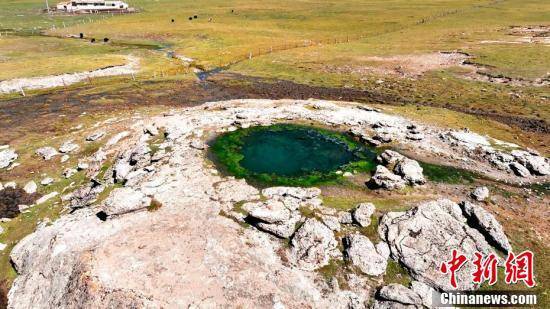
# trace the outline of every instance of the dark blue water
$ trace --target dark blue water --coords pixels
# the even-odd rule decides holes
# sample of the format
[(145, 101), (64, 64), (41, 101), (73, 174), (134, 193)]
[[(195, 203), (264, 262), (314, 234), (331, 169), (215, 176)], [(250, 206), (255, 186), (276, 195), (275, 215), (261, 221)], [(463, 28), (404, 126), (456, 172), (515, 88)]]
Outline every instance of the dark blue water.
[(314, 130), (302, 129), (285, 129), (281, 130), (258, 130), (243, 138), (243, 144), (241, 152), (244, 157), (240, 163), (242, 167), (254, 173), (260, 173), (274, 174), (282, 176), (298, 176), (310, 173), (314, 171), (325, 172), (336, 170), (341, 166), (354, 160), (354, 154), (344, 142), (322, 135)]

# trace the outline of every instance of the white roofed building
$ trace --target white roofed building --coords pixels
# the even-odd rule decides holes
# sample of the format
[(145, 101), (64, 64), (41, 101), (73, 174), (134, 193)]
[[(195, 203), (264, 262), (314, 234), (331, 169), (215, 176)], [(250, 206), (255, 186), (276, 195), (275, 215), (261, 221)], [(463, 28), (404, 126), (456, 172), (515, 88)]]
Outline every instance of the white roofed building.
[(91, 13), (98, 12), (121, 11), (127, 11), (130, 9), (128, 4), (122, 1), (115, 0), (111, 1), (107, 0), (76, 0), (72, 1), (62, 2), (57, 4), (57, 11), (63, 11), (77, 13)]

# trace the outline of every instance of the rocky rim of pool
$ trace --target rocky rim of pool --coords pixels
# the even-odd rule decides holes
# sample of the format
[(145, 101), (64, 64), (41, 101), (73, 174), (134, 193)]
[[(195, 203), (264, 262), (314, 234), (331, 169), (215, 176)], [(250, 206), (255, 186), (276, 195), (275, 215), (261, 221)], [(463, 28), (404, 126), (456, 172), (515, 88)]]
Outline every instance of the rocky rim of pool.
[(275, 125), (244, 128), (222, 134), (213, 141), (211, 150), (214, 158), (221, 169), (238, 178), (243, 178), (263, 184), (274, 185), (308, 186), (337, 180), (346, 172), (359, 171), (363, 172), (372, 171), (376, 165), (375, 161), (376, 153), (371, 149), (346, 134), (313, 126), (293, 124), (275, 124)]

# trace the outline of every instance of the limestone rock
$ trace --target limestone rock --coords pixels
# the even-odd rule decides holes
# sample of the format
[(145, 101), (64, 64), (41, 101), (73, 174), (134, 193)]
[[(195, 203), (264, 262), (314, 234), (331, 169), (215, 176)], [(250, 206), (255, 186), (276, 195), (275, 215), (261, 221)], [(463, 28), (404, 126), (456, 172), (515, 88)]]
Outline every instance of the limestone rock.
[(49, 185), (54, 182), (54, 179), (50, 177), (45, 177), (47, 178), (42, 179), (40, 183), (41, 183), (41, 185), (45, 186)]
[(301, 220), (301, 215), (297, 212), (291, 212), (288, 219), (279, 223), (271, 223), (261, 222), (255, 223), (259, 229), (272, 234), (278, 237), (283, 238), (290, 238), (295, 231), (297, 223)]
[(489, 190), (487, 187), (483, 186), (479, 187), (477, 187), (471, 192), (471, 196), (474, 200), (478, 201), (482, 201), (488, 198), (489, 196)]
[(530, 153), (526, 151), (519, 150), (515, 150), (510, 153), (517, 161), (528, 169), (532, 174), (537, 175), (550, 175), (550, 164), (546, 158), (536, 155)]
[(323, 203), (319, 197), (321, 193), (321, 190), (317, 188), (284, 187), (270, 187), (262, 190), (262, 195), (268, 198), (278, 200), (283, 202), (288, 209), (292, 210), (296, 210), (300, 207), (304, 206), (308, 206), (314, 208), (318, 207)]
[(245, 203), (242, 207), (242, 209), (248, 212), (249, 216), (262, 221), (269, 223), (282, 223), (290, 219), (290, 210), (286, 208), (282, 202), (274, 200), (268, 200), (267, 202)]
[(75, 143), (71, 140), (68, 140), (61, 145), (59, 149), (59, 152), (64, 153), (70, 153), (79, 149), (79, 145)]
[[(470, 259), (476, 251), (485, 254), (492, 252), (492, 248), (478, 231), (468, 226), (459, 205), (449, 200), (442, 199), (424, 203), (405, 212), (391, 212), (384, 215), (381, 220), (379, 228), (380, 237), (389, 245), (392, 257), (406, 267), (414, 278), (442, 290), (455, 290), (450, 284), (447, 275), (440, 272), (439, 268), (442, 262), (446, 261), (451, 255), (452, 250), (456, 249)], [(458, 290), (470, 290), (474, 288), (471, 278), (471, 274), (474, 270), (472, 265), (466, 264), (457, 272)]]
[(422, 300), (417, 293), (410, 289), (400, 284), (392, 283), (381, 288), (378, 293), (379, 297), (383, 299), (392, 301), (407, 305), (422, 305)]
[(342, 211), (338, 213), (338, 221), (342, 224), (352, 224), (353, 222), (353, 217), (351, 213), (349, 212)]
[(5, 150), (0, 151), (0, 169), (9, 167), (11, 163), (17, 159), (18, 157), (17, 153), (13, 150), (9, 149), (5, 149)]
[(85, 170), (89, 168), (89, 164), (85, 162), (79, 162), (77, 166), (77, 170)]
[(4, 189), (10, 188), (15, 189), (17, 186), (16, 182), (12, 181), (8, 182), (7, 181), (4, 185)]
[(378, 156), (377, 157), (377, 161), (383, 165), (385, 166), (394, 165), (405, 158), (404, 156), (395, 151), (387, 149)]
[(243, 179), (233, 179), (218, 183), (215, 187), (216, 193), (215, 199), (223, 203), (230, 203), (232, 204), (237, 202), (251, 200), (255, 200), (259, 198), (259, 191), (255, 188), (247, 184), (247, 182)]
[(130, 188), (124, 187), (126, 188), (118, 188), (113, 191), (105, 201), (101, 209), (109, 216), (126, 214), (132, 212), (143, 209), (149, 206), (152, 198), (146, 197), (143, 193)]
[(406, 181), (411, 185), (420, 185), (426, 183), (423, 174), (423, 169), (417, 161), (411, 159), (405, 158), (395, 164), (394, 172), (398, 175), (402, 176), (405, 181)]
[(55, 148), (47, 146), (48, 147), (42, 147), (36, 150), (36, 154), (40, 156), (45, 160), (49, 160), (53, 157), (57, 155), (58, 155), (58, 153)]
[(314, 270), (329, 264), (330, 255), (331, 251), (335, 250), (337, 246), (337, 242), (332, 231), (323, 224), (315, 219), (307, 219), (294, 235), (291, 242), (291, 255), (294, 262), (300, 268), (304, 270)]
[(52, 198), (56, 197), (59, 193), (55, 191), (53, 192), (51, 192), (41, 197), (37, 200), (36, 200), (35, 204), (38, 205), (42, 204), (44, 203)]
[(144, 127), (144, 133), (146, 133), (152, 136), (155, 136), (159, 134), (159, 131), (157, 127), (153, 124), (149, 124)]
[(531, 174), (529, 170), (518, 162), (511, 162), (509, 166), (514, 173), (516, 175), (522, 177), (527, 177), (531, 176)]
[(69, 178), (71, 177), (78, 172), (76, 169), (72, 168), (68, 168), (64, 170), (63, 175), (65, 178)]
[(360, 226), (365, 227), (369, 226), (371, 222), (371, 217), (375, 210), (375, 206), (371, 203), (362, 203), (358, 205), (357, 205), (352, 214), (354, 219)]
[(339, 231), (341, 230), (341, 226), (338, 218), (331, 215), (322, 215), (321, 218), (322, 222), (330, 229), (334, 231)]
[(104, 131), (97, 131), (86, 137), (86, 141), (95, 141), (100, 139), (106, 135), (106, 132)]
[(26, 193), (31, 194), (35, 193), (37, 189), (37, 186), (35, 182), (33, 181), (29, 181), (24, 187), (23, 189)]
[(428, 285), (422, 282), (415, 280), (411, 282), (411, 290), (412, 290), (419, 296), (421, 300), (423, 305), (428, 308), (435, 308), (435, 305), (432, 300), (433, 300), (433, 296), (434, 294), (437, 299), (440, 293)]
[(92, 182), (91, 184), (82, 187), (72, 192), (68, 197), (69, 203), (69, 207), (72, 209), (77, 209), (89, 206), (93, 204), (96, 200), (97, 197), (106, 187), (96, 182)]
[(63, 163), (69, 160), (70, 158), (70, 156), (66, 154), (64, 155), (60, 158), (60, 162)]
[(345, 254), (346, 258), (348, 259), (364, 273), (373, 276), (384, 274), (387, 266), (387, 257), (384, 257), (378, 253), (375, 247), (372, 243), (366, 236), (359, 234), (353, 234), (344, 238)]
[(121, 140), (126, 137), (130, 135), (130, 132), (126, 131), (125, 131), (117, 133), (113, 136), (107, 141), (106, 146), (112, 146), (116, 144)]
[(507, 252), (511, 251), (512, 248), (506, 235), (500, 223), (495, 219), (493, 215), (481, 207), (472, 203), (465, 201), (463, 201), (460, 205), (462, 209), (468, 218), (472, 220), (474, 224), (480, 228), (483, 234), (488, 235), (492, 241), (499, 245), (499, 247)]
[(399, 176), (394, 174), (385, 167), (379, 164), (376, 168), (375, 172), (371, 179), (370, 178), (369, 184), (375, 188), (381, 188), (389, 190), (394, 190), (403, 189), (405, 186), (405, 181)]

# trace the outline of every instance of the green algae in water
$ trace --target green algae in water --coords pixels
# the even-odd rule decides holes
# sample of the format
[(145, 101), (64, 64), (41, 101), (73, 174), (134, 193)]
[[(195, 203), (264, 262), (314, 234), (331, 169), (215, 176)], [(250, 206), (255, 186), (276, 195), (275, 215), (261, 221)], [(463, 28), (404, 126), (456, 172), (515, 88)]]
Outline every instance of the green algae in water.
[(362, 171), (372, 171), (375, 167), (375, 153), (350, 137), (340, 133), (328, 130), (307, 126), (287, 124), (279, 124), (265, 127), (255, 127), (233, 131), (222, 135), (216, 139), (212, 147), (213, 153), (218, 161), (230, 173), (239, 178), (245, 178), (272, 185), (309, 186), (323, 182), (335, 181), (341, 177), (336, 170), (349, 171), (353, 170)]

